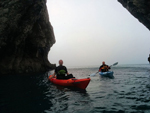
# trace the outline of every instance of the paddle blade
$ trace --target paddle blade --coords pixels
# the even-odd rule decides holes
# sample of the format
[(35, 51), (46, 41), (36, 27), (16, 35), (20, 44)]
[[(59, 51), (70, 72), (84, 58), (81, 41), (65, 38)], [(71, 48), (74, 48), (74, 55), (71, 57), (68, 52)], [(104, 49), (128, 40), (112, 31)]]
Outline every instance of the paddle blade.
[(117, 62), (113, 64), (113, 66), (118, 64), (118, 62)]
[(111, 65), (109, 65), (111, 66), (109, 67), (114, 66), (118, 64), (118, 62), (115, 63)]
[(95, 76), (97, 74), (95, 73), (91, 74), (88, 76)]

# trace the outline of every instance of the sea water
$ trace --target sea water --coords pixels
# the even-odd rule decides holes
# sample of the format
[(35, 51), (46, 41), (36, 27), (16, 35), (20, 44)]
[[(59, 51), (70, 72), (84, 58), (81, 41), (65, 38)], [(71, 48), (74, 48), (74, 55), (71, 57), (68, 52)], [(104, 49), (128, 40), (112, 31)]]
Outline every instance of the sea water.
[(85, 78), (90, 77), (91, 81), (85, 91), (76, 90), (65, 88), (66, 87), (57, 86), (49, 82), (46, 75), (50, 75), (53, 71), (43, 74), (23, 76), (18, 75), (0, 76), (0, 113), (150, 113), (150, 64), (141, 65), (119, 65), (112, 67), (111, 71), (115, 72), (114, 73), (114, 79), (106, 78), (102, 78), (97, 73), (93, 78), (88, 75), (97, 72), (98, 67), (83, 68), (68, 68), (69, 73), (71, 73), (77, 78)]

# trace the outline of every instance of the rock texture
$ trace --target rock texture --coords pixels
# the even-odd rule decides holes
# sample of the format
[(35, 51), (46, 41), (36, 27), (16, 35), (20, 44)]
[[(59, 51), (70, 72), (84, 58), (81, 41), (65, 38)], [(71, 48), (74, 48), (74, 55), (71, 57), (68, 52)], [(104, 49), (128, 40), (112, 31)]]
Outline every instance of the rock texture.
[(150, 62), (150, 53), (148, 58), (149, 64)]
[[(150, 0), (118, 0), (129, 12), (143, 24), (150, 30)], [(148, 58), (149, 64), (150, 62), (150, 55)]]
[(142, 23), (150, 30), (150, 0), (118, 0), (130, 13)]
[(53, 29), (49, 21), (49, 18), (46, 5), (46, 0), (0, 0), (0, 74), (11, 74), (28, 73), (32, 73), (45, 72), (51, 69), (55, 69), (55, 65), (50, 63), (47, 58), (48, 53), (51, 47), (55, 42), (55, 38), (54, 36)]
[[(55, 42), (55, 38), (54, 36), (53, 29), (49, 21), (49, 19), (46, 4), (46, 0), (0, 0), (0, 74), (12, 74), (31, 73), (44, 72), (55, 68), (55, 65), (52, 64), (48, 61), (47, 56), (50, 49)], [(118, 0), (128, 11), (142, 23), (150, 30), (150, 0)]]

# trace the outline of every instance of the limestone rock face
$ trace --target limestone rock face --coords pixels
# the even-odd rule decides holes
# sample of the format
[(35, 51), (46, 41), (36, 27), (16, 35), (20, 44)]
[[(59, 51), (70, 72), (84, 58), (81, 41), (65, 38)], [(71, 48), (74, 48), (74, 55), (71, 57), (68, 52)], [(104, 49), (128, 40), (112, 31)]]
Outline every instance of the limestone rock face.
[(149, 64), (150, 62), (150, 55), (148, 58)]
[(55, 64), (51, 64), (47, 59), (48, 53), (50, 49), (55, 42), (55, 38), (54, 36), (53, 29), (49, 21), (49, 18), (46, 5), (46, 0), (0, 0), (0, 74), (13, 74), (32, 73), (45, 72), (51, 69), (55, 69)]
[(142, 23), (150, 30), (150, 0), (118, 0), (128, 11)]

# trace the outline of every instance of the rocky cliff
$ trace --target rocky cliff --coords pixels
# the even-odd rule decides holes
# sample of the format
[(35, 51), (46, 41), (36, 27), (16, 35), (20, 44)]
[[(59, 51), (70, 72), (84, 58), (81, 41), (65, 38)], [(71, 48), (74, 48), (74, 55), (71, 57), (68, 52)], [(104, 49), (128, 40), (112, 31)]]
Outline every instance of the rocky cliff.
[(150, 0), (118, 0), (129, 12), (143, 24), (150, 30)]
[(150, 53), (148, 58), (149, 64), (150, 62)]
[[(50, 49), (55, 42), (55, 38), (54, 36), (53, 29), (49, 21), (49, 19), (46, 4), (46, 0), (0, 0), (0, 74), (12, 74), (27, 73), (31, 73), (44, 72), (55, 68), (55, 65), (52, 64), (48, 61), (47, 56)], [(130, 13), (142, 23), (150, 30), (150, 0), (118, 0)]]
[[(118, 0), (129, 12), (143, 24), (150, 30), (150, 0)], [(150, 57), (149, 55), (148, 60), (150, 63)]]
[(48, 53), (50, 49), (55, 42), (55, 38), (54, 36), (53, 29), (49, 21), (49, 18), (46, 5), (46, 0), (0, 0), (0, 74), (9, 74), (30, 73), (45, 72), (56, 67), (47, 60)]

